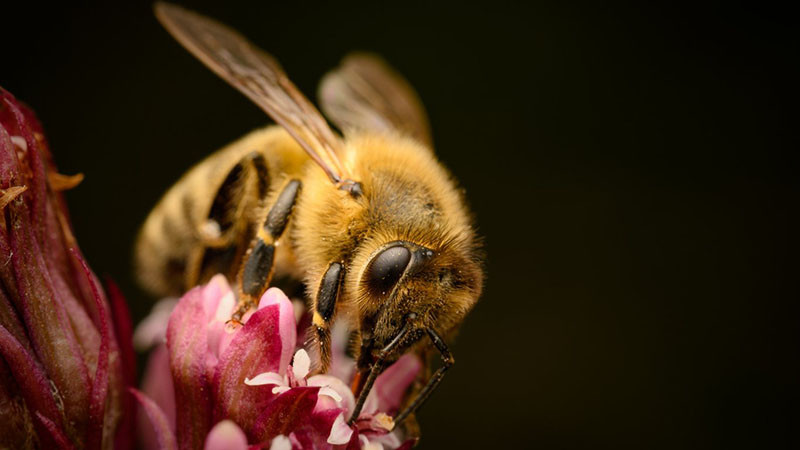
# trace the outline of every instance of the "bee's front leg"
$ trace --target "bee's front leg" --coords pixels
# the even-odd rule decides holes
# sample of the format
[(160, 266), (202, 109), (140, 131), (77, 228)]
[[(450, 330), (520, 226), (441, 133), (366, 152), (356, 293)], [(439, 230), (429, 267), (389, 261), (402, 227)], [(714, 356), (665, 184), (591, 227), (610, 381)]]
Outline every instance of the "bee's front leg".
[(396, 425), (402, 423), (407, 417), (415, 412), (430, 396), (442, 380), (447, 370), (453, 366), (456, 361), (450, 352), (448, 347), (444, 340), (439, 336), (433, 328), (427, 328), (426, 330), (429, 337), (432, 342), (441, 355), (442, 365), (433, 375), (428, 381), (422, 390), (418, 393), (416, 398), (401, 412), (394, 419)]
[(263, 224), (258, 230), (245, 256), (245, 260), (238, 275), (239, 284), (241, 291), (237, 308), (231, 319), (232, 322), (240, 322), (243, 315), (249, 310), (254, 308), (268, 286), (274, 271), (274, 262), (276, 242), (284, 232), (301, 187), (301, 182), (295, 179), (288, 182), (284, 187), (271, 207)]
[(314, 310), (312, 322), (313, 334), (319, 353), (320, 364), (316, 371), (319, 373), (325, 373), (329, 368), (331, 360), (331, 341), (330, 330), (333, 316), (337, 300), (340, 294), (342, 282), (345, 272), (343, 264), (338, 262), (332, 262), (328, 267), (324, 274), (320, 283), (317, 295), (314, 302)]

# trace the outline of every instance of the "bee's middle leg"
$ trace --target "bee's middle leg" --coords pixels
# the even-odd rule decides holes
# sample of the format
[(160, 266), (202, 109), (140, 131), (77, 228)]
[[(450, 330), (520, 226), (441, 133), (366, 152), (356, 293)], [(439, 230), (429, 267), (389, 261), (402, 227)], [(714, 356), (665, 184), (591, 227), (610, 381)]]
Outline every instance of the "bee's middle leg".
[(276, 246), (276, 242), (284, 232), (301, 187), (301, 181), (293, 179), (286, 184), (270, 208), (264, 223), (259, 228), (244, 258), (244, 262), (238, 275), (238, 282), (240, 289), (240, 294), (237, 308), (232, 317), (232, 322), (240, 322), (243, 315), (249, 310), (257, 306), (257, 302), (266, 290), (274, 272), (274, 262)]
[(331, 262), (325, 272), (319, 286), (314, 302), (314, 309), (312, 321), (312, 333), (319, 355), (319, 365), (316, 370), (317, 373), (325, 373), (329, 369), (331, 361), (331, 326), (337, 300), (339, 296), (345, 272), (343, 264), (339, 262)]

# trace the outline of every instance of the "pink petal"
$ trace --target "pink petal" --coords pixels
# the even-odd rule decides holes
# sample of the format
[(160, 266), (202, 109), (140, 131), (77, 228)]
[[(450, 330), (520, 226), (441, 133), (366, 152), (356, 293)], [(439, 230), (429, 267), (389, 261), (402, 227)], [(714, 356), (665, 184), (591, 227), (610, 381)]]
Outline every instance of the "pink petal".
[[(169, 363), (169, 353), (164, 343), (154, 349), (151, 353), (144, 374), (141, 386), (145, 395), (152, 399), (163, 412), (170, 429), (175, 431), (176, 416), (175, 393)], [(144, 411), (139, 410), (139, 432), (144, 448), (151, 449), (158, 448), (158, 439), (151, 426), (144, 426), (149, 420)]]
[(175, 438), (164, 414), (153, 401), (144, 394), (130, 387), (130, 391), (137, 400), (149, 419), (155, 431), (157, 438), (158, 448), (162, 450), (177, 450), (178, 448)]
[(347, 444), (350, 440), (354, 430), (347, 424), (343, 414), (340, 414), (336, 417), (327, 440), (328, 444), (339, 445)]
[(331, 351), (332, 355), (331, 364), (328, 374), (332, 375), (348, 383), (352, 379), (355, 368), (354, 360), (346, 355), (346, 351), (350, 334), (348, 326), (342, 321), (340, 321), (333, 326), (331, 340)]
[(383, 445), (379, 442), (375, 441), (370, 441), (365, 435), (359, 436), (359, 441), (361, 446), (361, 450), (382, 450), (384, 449)]
[(195, 288), (184, 295), (171, 315), (167, 331), (167, 346), (170, 357), (170, 364), (175, 391), (175, 403), (182, 406), (176, 410), (176, 426), (177, 436), (182, 448), (197, 448), (202, 446), (211, 427), (212, 413), (211, 386), (207, 376), (205, 360), (208, 351), (206, 330), (207, 318), (204, 308), (201, 288)]
[[(308, 449), (315, 448), (314, 440), (310, 437), (308, 432), (293, 432), (289, 434), (289, 439), (292, 446), (291, 448), (298, 449)], [(325, 448), (321, 446), (317, 446), (317, 448)]]
[[(331, 445), (327, 441), (336, 418), (343, 413), (342, 409), (336, 408), (319, 411), (316, 408), (303, 426), (292, 431), (289, 436), (295, 448), (300, 448), (304, 449), (309, 448), (330, 449)], [(354, 437), (356, 433), (354, 430)]]
[(160, 344), (166, 342), (166, 333), (170, 316), (178, 302), (178, 299), (172, 298), (167, 298), (161, 300), (154, 305), (147, 317), (138, 324), (133, 335), (133, 341), (134, 345), (138, 350), (143, 351)]
[(282, 374), (285, 369), (291, 360), (295, 350), (297, 334), (296, 331), (296, 323), (293, 304), (279, 288), (270, 288), (263, 295), (259, 303), (258, 310), (277, 303), (280, 307), (280, 337), (282, 344), (280, 363), (281, 371), (278, 372)]
[(206, 299), (207, 311), (213, 315), (214, 320), (221, 322), (227, 322), (230, 318), (233, 312), (235, 305), (235, 296), (226, 279), (223, 275), (215, 275), (209, 282), (204, 289), (203, 294)]
[(269, 389), (264, 389), (247, 386), (243, 380), (263, 372), (286, 373), (290, 352), (285, 352), (285, 347), (289, 346), (293, 350), (295, 343), (295, 329), (292, 308), (287, 298), (281, 294), (278, 303), (263, 307), (254, 313), (240, 330), (235, 332), (232, 342), (221, 356), (214, 375), (214, 383), (217, 394), (215, 411), (218, 418), (230, 418), (246, 430), (250, 430), (259, 413), (273, 397)]
[(207, 437), (204, 448), (206, 450), (245, 450), (248, 448), (247, 441), (247, 437), (240, 427), (230, 420), (223, 420), (214, 426)]
[(309, 423), (317, 400), (318, 387), (296, 387), (278, 396), (263, 409), (251, 430), (256, 441), (267, 441), (279, 435), (287, 435), (293, 431), (301, 428)]
[(204, 289), (203, 294), (206, 299), (206, 313), (209, 318), (207, 327), (209, 351), (208, 365), (210, 369), (216, 366), (219, 356), (224, 353), (235, 335), (227, 330), (227, 323), (230, 319), (234, 311), (236, 301), (234, 293), (230, 288), (224, 276), (216, 274)]
[[(220, 321), (227, 321), (230, 317), (234, 305), (230, 302), (226, 305), (221, 305), (222, 300), (229, 294), (233, 294), (226, 278), (222, 275), (218, 274), (211, 278), (207, 284), (201, 287), (202, 293), (204, 309), (207, 317), (219, 318)], [(229, 312), (224, 310), (226, 306), (230, 308)]]
[(316, 375), (308, 378), (308, 386), (314, 386), (327, 387), (336, 392), (341, 399), (338, 401), (328, 396), (321, 390), (316, 410), (335, 408), (342, 408), (348, 413), (354, 409), (355, 405), (355, 400), (351, 390), (342, 380), (330, 375)]
[(415, 379), (421, 368), (421, 363), (418, 357), (412, 353), (407, 353), (400, 358), (380, 375), (376, 380), (372, 391), (369, 396), (375, 396), (377, 403), (375, 410), (367, 410), (365, 405), (364, 412), (374, 412), (378, 411), (392, 413), (396, 411), (402, 403), (405, 394), (409, 386)]

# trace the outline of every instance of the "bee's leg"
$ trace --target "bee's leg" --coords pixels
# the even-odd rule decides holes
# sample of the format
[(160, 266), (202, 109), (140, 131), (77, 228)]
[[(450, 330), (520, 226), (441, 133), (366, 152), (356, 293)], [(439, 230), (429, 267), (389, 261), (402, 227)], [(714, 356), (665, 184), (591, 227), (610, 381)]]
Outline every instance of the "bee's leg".
[(319, 373), (325, 373), (329, 369), (331, 358), (331, 340), (330, 329), (337, 299), (341, 290), (341, 286), (345, 271), (343, 265), (338, 262), (333, 262), (328, 267), (321, 280), (315, 301), (312, 323), (313, 331), (313, 335), (316, 342), (319, 353), (320, 364), (316, 371)]
[(416, 411), (430, 396), (441, 381), (446, 371), (454, 365), (454, 359), (445, 342), (432, 328), (425, 329), (434, 345), (441, 353), (443, 364), (432, 376), (413, 402), (409, 405), (399, 414), (395, 418), (395, 425), (404, 421), (408, 416)]
[[(184, 273), (184, 290), (190, 289), (200, 283), (205, 283), (214, 275), (220, 273), (230, 280), (235, 279), (255, 230), (247, 213), (255, 207), (265, 198), (268, 188), (269, 172), (266, 160), (260, 152), (254, 151), (242, 157), (229, 171), (225, 179), (217, 190), (206, 218), (194, 231), (197, 244), (187, 257)], [(189, 220), (193, 217), (198, 206), (190, 195), (181, 201), (184, 216)]]
[(368, 376), (360, 392), (354, 409), (347, 423), (352, 424), (357, 420), (359, 415), (377, 377), (384, 369), (386, 359), (394, 350), (401, 341), (409, 327), (404, 327), (392, 341), (382, 349), (374, 363), (373, 363)]
[(284, 231), (301, 186), (300, 180), (290, 180), (284, 187), (271, 207), (263, 224), (258, 230), (245, 256), (245, 260), (238, 275), (238, 279), (241, 293), (237, 309), (231, 318), (232, 322), (240, 322), (243, 315), (255, 306), (270, 282), (274, 269), (275, 244)]

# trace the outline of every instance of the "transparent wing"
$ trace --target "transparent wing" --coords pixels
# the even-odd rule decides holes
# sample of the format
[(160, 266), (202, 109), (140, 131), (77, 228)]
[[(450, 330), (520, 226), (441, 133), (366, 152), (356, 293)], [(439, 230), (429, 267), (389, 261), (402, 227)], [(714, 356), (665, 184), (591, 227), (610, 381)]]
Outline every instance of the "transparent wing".
[(430, 147), (432, 142), (429, 124), (424, 108), (416, 93), (407, 81), (378, 56), (364, 53), (354, 53), (346, 57), (338, 68), (326, 74), (319, 86), (319, 103), (327, 117), (343, 131), (351, 129), (360, 130), (385, 131), (393, 130), (410, 135)]
[(340, 151), (341, 141), (331, 130), (319, 112), (289, 80), (275, 59), (252, 44), (237, 32), (213, 20), (175, 5), (160, 2), (155, 5), (156, 16), (168, 31), (187, 49), (213, 71), (257, 104), (290, 134), (326, 173), (333, 183), (338, 183), (349, 178), (337, 155)]

